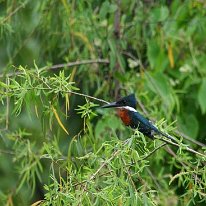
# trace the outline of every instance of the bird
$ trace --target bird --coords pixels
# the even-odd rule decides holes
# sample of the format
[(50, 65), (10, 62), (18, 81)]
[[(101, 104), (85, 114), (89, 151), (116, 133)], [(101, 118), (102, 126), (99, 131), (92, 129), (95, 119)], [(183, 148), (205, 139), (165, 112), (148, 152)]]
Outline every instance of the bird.
[(157, 135), (163, 136), (173, 141), (177, 142), (173, 137), (159, 130), (152, 122), (142, 115), (136, 110), (137, 101), (135, 97), (134, 93), (119, 99), (116, 101), (102, 106), (102, 108), (116, 108), (117, 110), (117, 114), (121, 119), (123, 123), (127, 126), (131, 127), (132, 129), (136, 129), (144, 135), (152, 139), (154, 139), (156, 134)]

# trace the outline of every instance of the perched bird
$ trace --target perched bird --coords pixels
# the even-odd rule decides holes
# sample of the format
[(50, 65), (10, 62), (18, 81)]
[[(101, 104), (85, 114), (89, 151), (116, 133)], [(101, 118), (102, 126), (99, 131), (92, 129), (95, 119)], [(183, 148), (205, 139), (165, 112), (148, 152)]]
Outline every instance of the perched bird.
[(117, 113), (118, 115), (126, 126), (130, 126), (132, 128), (137, 129), (146, 136), (153, 139), (155, 134), (163, 136), (176, 142), (177, 142), (174, 138), (167, 134), (162, 132), (147, 119), (143, 116), (136, 110), (136, 106), (137, 102), (134, 94), (130, 94), (129, 96), (124, 97), (120, 99), (115, 102), (110, 103), (103, 106), (101, 107), (104, 108), (115, 108), (117, 109)]

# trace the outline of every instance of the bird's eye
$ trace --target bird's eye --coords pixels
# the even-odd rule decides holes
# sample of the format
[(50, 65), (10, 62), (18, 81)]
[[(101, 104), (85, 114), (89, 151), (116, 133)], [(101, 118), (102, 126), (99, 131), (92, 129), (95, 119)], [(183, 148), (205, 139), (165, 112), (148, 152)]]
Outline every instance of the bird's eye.
[(122, 100), (122, 102), (125, 106), (126, 105), (126, 101), (124, 100)]

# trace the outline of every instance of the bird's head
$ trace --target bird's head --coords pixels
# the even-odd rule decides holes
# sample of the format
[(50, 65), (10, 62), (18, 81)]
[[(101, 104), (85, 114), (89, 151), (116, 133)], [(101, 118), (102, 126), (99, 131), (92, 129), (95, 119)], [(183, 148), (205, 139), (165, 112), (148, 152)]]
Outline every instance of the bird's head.
[(129, 107), (134, 109), (135, 111), (136, 107), (137, 101), (134, 94), (131, 94), (127, 96), (120, 99), (115, 102), (110, 103), (103, 106), (101, 107), (104, 108), (110, 108), (114, 107), (119, 108)]

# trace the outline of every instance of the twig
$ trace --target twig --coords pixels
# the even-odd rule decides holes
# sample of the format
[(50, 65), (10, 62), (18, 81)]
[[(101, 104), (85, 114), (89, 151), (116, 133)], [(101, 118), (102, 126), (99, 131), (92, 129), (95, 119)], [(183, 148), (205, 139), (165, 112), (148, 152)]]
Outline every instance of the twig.
[(149, 114), (147, 110), (145, 108), (141, 101), (140, 101), (138, 98), (137, 103), (140, 107), (143, 112), (146, 116), (149, 116)]
[[(189, 166), (190, 167), (194, 170), (195, 170), (195, 167), (187, 162), (185, 162), (179, 158), (180, 157), (176, 155), (172, 149), (168, 146), (164, 149), (168, 152), (168, 153), (176, 159), (187, 171)], [(197, 176), (193, 174), (193, 177), (197, 179), (199, 183), (200, 182), (201, 182), (200, 178), (196, 177)]]
[(0, 149), (0, 154), (4, 154), (15, 155), (15, 152), (7, 150)]
[(18, 7), (7, 16), (3, 19), (2, 20), (0, 23), (1, 24), (3, 24), (5, 22), (14, 15), (22, 8), (29, 2), (27, 1), (28, 2), (20, 3), (22, 4)]
[[(82, 180), (84, 181), (78, 182), (72, 185), (72, 187), (77, 187), (75, 186), (81, 185), (87, 182), (87, 180)], [(101, 174), (101, 175), (98, 176), (101, 177), (108, 174), (112, 172), (112, 170), (110, 170), (106, 172)]]
[[(6, 105), (7, 103), (6, 108), (6, 121), (5, 130), (8, 130), (9, 124), (9, 119), (10, 105), (9, 106), (10, 102), (10, 99), (8, 95), (7, 94), (6, 101)], [(8, 77), (6, 81), (7, 85), (9, 85), (10, 81), (9, 83), (9, 79)], [(6, 91), (8, 94), (8, 88), (7, 86)]]
[[(189, 166), (190, 167), (194, 170), (195, 170), (195, 167), (187, 162), (185, 162), (179, 158), (169, 146), (168, 145), (165, 149), (168, 153), (176, 159), (187, 171)], [(193, 176), (196, 180), (197, 179), (198, 182), (201, 182), (201, 179), (197, 177), (195, 177), (197, 176), (193, 174)]]
[[(82, 191), (83, 194), (87, 189), (87, 186), (89, 182), (96, 178), (97, 174), (113, 159), (122, 151), (120, 150), (116, 150), (116, 151), (112, 153), (111, 157), (105, 161), (103, 163), (96, 171), (93, 175), (91, 175), (88, 181), (87, 180)], [(127, 144), (129, 140), (128, 138), (124, 143), (123, 146)], [(80, 203), (81, 201), (81, 197), (79, 202)]]
[(158, 150), (162, 147), (165, 147), (163, 146), (167, 145), (167, 143), (164, 143), (160, 145), (153, 150), (147, 155), (140, 160), (139, 161), (145, 160), (146, 159)]
[[(111, 157), (102, 164), (97, 170), (89, 179), (90, 180), (86, 181), (83, 189), (81, 193), (82, 194), (86, 191), (87, 191), (87, 188), (88, 182), (92, 181), (95, 177), (96, 179), (96, 176), (102, 169), (104, 167), (117, 155), (120, 151), (121, 150), (118, 150), (114, 152)], [(81, 194), (80, 197), (79, 204), (78, 204), (79, 206), (82, 200), (82, 196)]]
[(51, 70), (61, 68), (67, 67), (71, 67), (80, 65), (91, 64), (99, 63), (100, 65), (100, 63), (103, 64), (109, 64), (109, 60), (107, 59), (95, 59), (93, 60), (85, 60), (73, 62), (69, 63), (61, 64), (54, 65), (48, 68), (49, 69)]
[[(190, 152), (191, 153), (201, 156), (206, 158), (206, 155), (198, 152), (192, 149), (185, 145), (181, 145), (184, 147), (182, 149)], [(177, 147), (180, 148), (180, 145), (169, 140), (161, 138), (155, 138), (165, 142), (169, 144)]]
[(126, 167), (126, 163), (124, 159), (122, 157), (122, 160), (124, 163), (125, 168), (127, 172), (129, 178), (136, 193), (137, 194), (138, 193), (134, 182), (131, 175), (130, 170)]
[(72, 91), (68, 91), (68, 93), (75, 94), (76, 95), (85, 97), (90, 99), (94, 99), (94, 100), (108, 104), (110, 102), (104, 101), (106, 100), (101, 99), (88, 95), (76, 92)]
[(163, 192), (161, 187), (159, 183), (157, 181), (155, 177), (151, 171), (147, 166), (146, 169), (146, 170), (152, 179), (155, 184), (158, 188), (160, 192)]
[(206, 147), (206, 145), (205, 144), (194, 139), (193, 139), (185, 134), (177, 130), (174, 132), (179, 135), (185, 139), (193, 143), (202, 147)]
[(118, 155), (121, 150), (116, 150), (111, 156), (111, 157), (102, 164), (97, 170), (89, 179), (89, 181), (93, 180), (96, 176), (102, 169), (104, 167), (113, 159)]
[(172, 149), (168, 146), (165, 148), (164, 148), (166, 152), (170, 154), (172, 156), (177, 160), (179, 161), (179, 162), (183, 167), (187, 169), (187, 166), (192, 166), (187, 164), (189, 163), (186, 163), (182, 161), (178, 160), (178, 158), (178, 157)]
[(115, 13), (114, 24), (114, 34), (118, 40), (120, 37), (120, 14), (121, 16), (120, 6), (121, 0), (116, 0), (117, 9)]
[[(94, 63), (103, 64), (109, 64), (109, 60), (107, 59), (96, 59), (92, 60), (85, 60), (73, 62), (63, 64), (59, 64), (48, 67), (50, 66), (47, 66), (39, 69), (42, 70), (53, 70), (62, 68), (67, 67), (67, 68), (80, 65), (91, 64), (96, 64)], [(14, 76), (25, 73), (23, 72), (19, 71), (21, 72), (14, 72), (6, 74), (0, 74), (0, 78), (2, 78), (6, 76), (6, 77), (10, 77)]]

